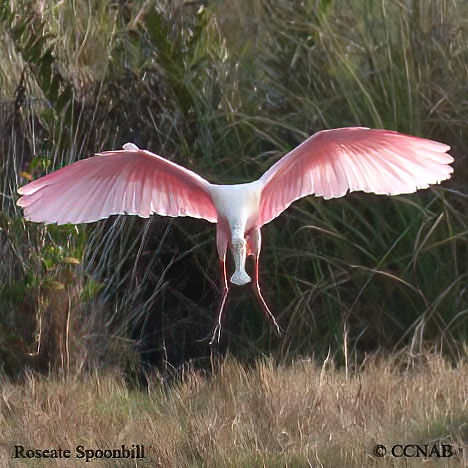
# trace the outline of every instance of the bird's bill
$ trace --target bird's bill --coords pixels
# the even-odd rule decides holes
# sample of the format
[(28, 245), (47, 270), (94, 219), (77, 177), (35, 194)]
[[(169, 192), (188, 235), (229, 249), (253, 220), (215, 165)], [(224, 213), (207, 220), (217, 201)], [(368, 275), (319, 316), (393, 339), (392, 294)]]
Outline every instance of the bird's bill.
[(246, 243), (245, 239), (232, 239), (232, 251), (234, 259), (235, 269), (234, 273), (231, 277), (231, 283), (238, 285), (243, 285), (249, 283), (251, 280), (250, 276), (246, 273), (245, 268), (247, 250)]

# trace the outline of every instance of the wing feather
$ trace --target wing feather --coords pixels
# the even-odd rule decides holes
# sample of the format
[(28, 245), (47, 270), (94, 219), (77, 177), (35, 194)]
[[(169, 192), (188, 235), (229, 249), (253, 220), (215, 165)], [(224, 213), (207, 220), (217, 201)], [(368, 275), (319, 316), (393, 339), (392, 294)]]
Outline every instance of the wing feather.
[(69, 223), (77, 224), (96, 221), (117, 214), (131, 214), (147, 218), (154, 213), (167, 216), (188, 216), (205, 219), (211, 222), (217, 222), (217, 214), (208, 190), (210, 183), (195, 173), (148, 151), (138, 149), (135, 145), (127, 144), (125, 149), (100, 153), (93, 157), (76, 162), (38, 179), (22, 187), (18, 191), (22, 196), (17, 203), (23, 208), (26, 219), (37, 222), (64, 224)]
[(391, 195), (410, 193), (450, 178), (453, 169), (449, 164), (454, 160), (447, 152), (451, 147), (441, 143), (392, 131), (357, 127), (321, 131), (311, 137), (274, 164), (260, 179), (263, 186), (259, 214), (259, 227), (267, 223), (276, 217), (297, 199), (313, 194), (328, 199), (345, 195), (349, 191), (360, 191)]

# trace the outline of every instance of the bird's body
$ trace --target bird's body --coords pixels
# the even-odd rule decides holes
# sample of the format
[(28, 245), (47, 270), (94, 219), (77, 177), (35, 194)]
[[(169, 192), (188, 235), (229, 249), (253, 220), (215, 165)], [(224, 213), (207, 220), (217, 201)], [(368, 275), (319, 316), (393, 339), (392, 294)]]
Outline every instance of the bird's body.
[(261, 185), (258, 180), (250, 183), (231, 185), (209, 185), (209, 191), (218, 214), (217, 245), (218, 254), (225, 253), (230, 242), (235, 264), (235, 270), (231, 278), (231, 282), (237, 285), (243, 285), (251, 281), (245, 270), (245, 264), (247, 253), (253, 253), (255, 249), (251, 242), (251, 231), (260, 228), (256, 224), (260, 207)]
[(100, 153), (94, 157), (79, 161), (36, 180), (19, 189), (21, 196), (17, 204), (24, 208), (24, 216), (31, 221), (62, 224), (91, 222), (117, 214), (131, 214), (147, 217), (154, 213), (169, 216), (190, 216), (217, 223), (217, 248), (223, 276), (222, 298), (212, 342), (219, 340), (222, 316), (229, 289), (225, 263), (227, 250), (230, 246), (236, 268), (231, 278), (232, 283), (242, 285), (252, 281), (245, 270), (246, 257), (251, 254), (254, 258), (253, 286), (263, 311), (279, 332), (279, 327), (262, 296), (258, 280), (258, 262), (261, 245), (260, 228), (284, 211), (293, 201), (311, 194), (328, 198), (344, 196), (348, 191), (362, 191), (390, 195), (410, 193), (449, 178), (453, 170), (449, 164), (454, 160), (447, 152), (450, 148), (442, 143), (385, 130), (374, 130), (357, 127), (321, 131), (308, 139), (277, 162), (257, 181), (235, 185), (214, 185), (189, 170), (129, 143), (121, 150)]

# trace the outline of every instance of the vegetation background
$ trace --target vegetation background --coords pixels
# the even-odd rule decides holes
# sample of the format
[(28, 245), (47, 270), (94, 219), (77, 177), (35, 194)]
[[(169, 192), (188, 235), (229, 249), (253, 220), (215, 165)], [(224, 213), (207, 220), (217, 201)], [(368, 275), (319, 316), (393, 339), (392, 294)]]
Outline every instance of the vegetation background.
[[(128, 140), (187, 167), (216, 183), (239, 183), (253, 180), (289, 150), (320, 129), (349, 126), (383, 127), (438, 140), (452, 146), (455, 174), (448, 183), (411, 195), (392, 198), (359, 193), (328, 201), (312, 197), (301, 200), (264, 229), (261, 278), (265, 294), (286, 335), (280, 341), (272, 335), (247, 287), (233, 291), (222, 344), (236, 360), (233, 383), (249, 378), (244, 366), (280, 365), (271, 375), (291, 372), (299, 383), (297, 362), (310, 358), (344, 368), (343, 386), (372, 352), (407, 356), (412, 366), (429, 348), (448, 361), (436, 366), (438, 383), (450, 364), (465, 359), (468, 320), (466, 184), (467, 122), (468, 4), (462, 0), (216, 0), (136, 0), (129, 2), (94, 0), (11, 0), (0, 3), (0, 200), (0, 360), (9, 379), (23, 378), (28, 368), (56, 375), (90, 378), (101, 368), (125, 375), (127, 380), (156, 386), (152, 370), (159, 369), (158, 383), (172, 375), (187, 376), (186, 367), (209, 369), (213, 363), (208, 343), (220, 295), (213, 226), (201, 220), (186, 219), (117, 217), (87, 226), (44, 226), (25, 222), (17, 205), (17, 188), (31, 179), (99, 151), (118, 148)], [(428, 409), (443, 434), (463, 442), (467, 434), (449, 416), (456, 410), (464, 421), (466, 397), (439, 408), (451, 422)], [(277, 465), (303, 466), (312, 446), (297, 438), (292, 453), (284, 448)], [(24, 401), (52, 401), (50, 395), (9, 383), (15, 396), (5, 402), (21, 414), (34, 406), (15, 407), (16, 392), (23, 392)], [(245, 467), (261, 463), (270, 442), (245, 439), (239, 457), (251, 441), (257, 450)], [(208, 450), (186, 466), (206, 466), (220, 454)], [(262, 376), (255, 398), (271, 409), (278, 409), (266, 395)], [(207, 382), (173, 393), (190, 399)], [(96, 379), (89, 389), (99, 393), (105, 384)], [(401, 367), (388, 364), (381, 372), (398, 373)], [(303, 430), (293, 410), (292, 425)], [(361, 462), (344, 452), (348, 464)], [(179, 460), (166, 459), (168, 465), (183, 466)], [(255, 435), (268, 429), (252, 425)], [(11, 440), (23, 433), (16, 425)], [(210, 431), (200, 446), (209, 447)], [(375, 410), (366, 406), (370, 420)]]

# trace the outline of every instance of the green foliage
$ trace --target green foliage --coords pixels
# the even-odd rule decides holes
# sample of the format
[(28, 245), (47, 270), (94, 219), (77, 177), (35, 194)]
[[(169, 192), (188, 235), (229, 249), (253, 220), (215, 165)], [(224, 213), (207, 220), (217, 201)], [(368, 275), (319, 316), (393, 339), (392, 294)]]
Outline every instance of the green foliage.
[(242, 183), (258, 177), (268, 166), (315, 131), (327, 128), (357, 125), (389, 128), (450, 143), (456, 158), (454, 179), (442, 187), (392, 199), (357, 193), (338, 200), (305, 199), (294, 204), (286, 213), (263, 229), (262, 276), (264, 292), (286, 333), (282, 342), (273, 339), (248, 289), (233, 289), (227, 320), (229, 350), (244, 359), (271, 352), (281, 359), (302, 355), (335, 353), (347, 363), (370, 350), (409, 346), (416, 352), (429, 340), (454, 357), (467, 336), (466, 253), (467, 230), (464, 189), (466, 138), (468, 108), (465, 93), (468, 27), (466, 2), (413, 1), (407, 3), (363, 0), (199, 2), (137, 1), (124, 3), (66, 0), (59, 6), (46, 0), (40, 9), (32, 2), (2, 4), (0, 11), (0, 26), (5, 34), (0, 46), (6, 58), (0, 74), (2, 98), (11, 104), (2, 108), (3, 130), (0, 135), (2, 210), (0, 248), (8, 255), (0, 267), (0, 326), (9, 333), (20, 334), (15, 317), (23, 313), (35, 326), (29, 327), (23, 341), (34, 335), (40, 317), (59, 316), (58, 330), (72, 314), (76, 320), (66, 333), (75, 337), (75, 359), (80, 361), (84, 346), (90, 363), (106, 358), (124, 340), (132, 357), (135, 349), (153, 354), (153, 361), (176, 365), (187, 359), (206, 358), (207, 342), (219, 297), (213, 228), (202, 221), (122, 218), (99, 223), (95, 227), (37, 226), (22, 221), (20, 210), (15, 206), (17, 186), (25, 183), (24, 177), (37, 176), (99, 151), (131, 141), (187, 166), (216, 183)]

